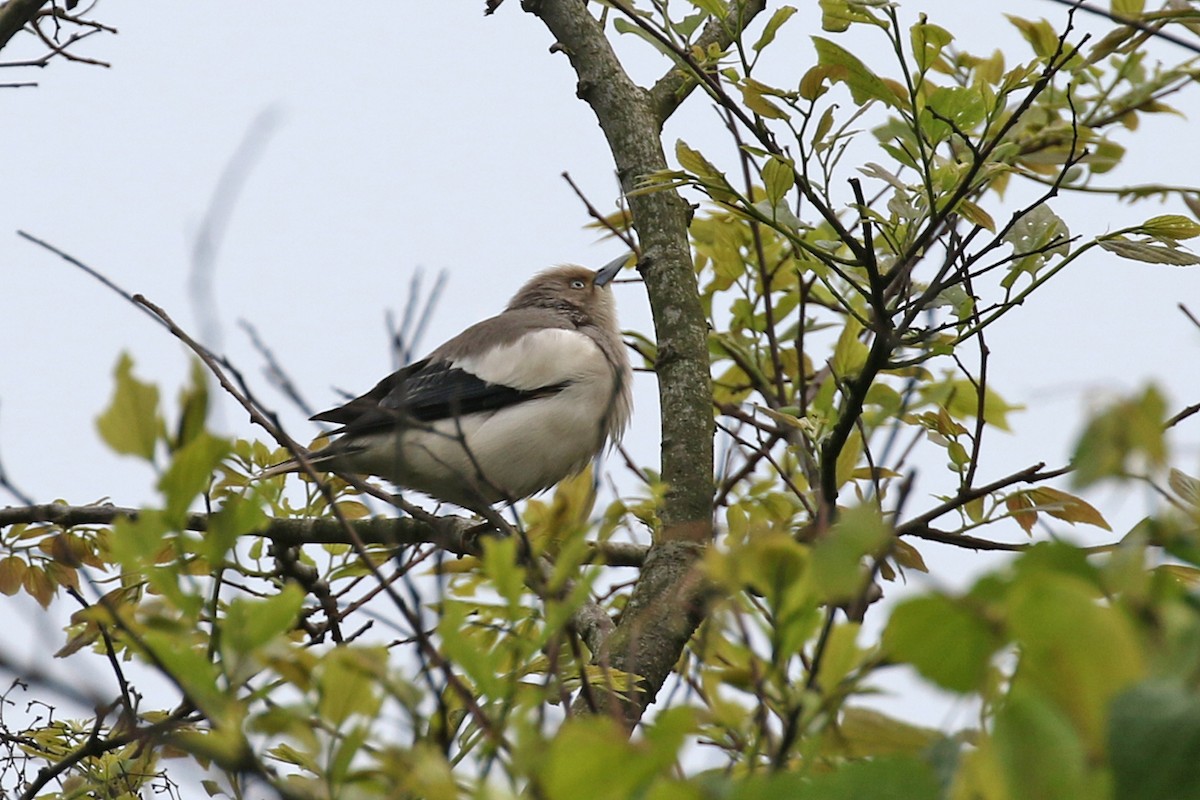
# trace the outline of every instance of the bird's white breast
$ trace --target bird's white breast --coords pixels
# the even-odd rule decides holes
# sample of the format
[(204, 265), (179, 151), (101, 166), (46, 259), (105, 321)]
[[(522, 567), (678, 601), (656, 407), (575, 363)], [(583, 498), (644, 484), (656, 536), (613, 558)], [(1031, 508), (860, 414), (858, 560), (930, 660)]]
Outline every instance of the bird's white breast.
[(399, 437), (389, 434), (374, 435), (366, 451), (354, 457), (355, 468), (389, 478), (395, 482), (462, 505), (472, 506), (481, 498), (490, 503), (531, 495), (582, 469), (600, 451), (609, 432), (618, 436), (628, 414), (628, 400), (624, 393), (619, 370), (610, 364), (600, 347), (586, 334), (566, 329), (545, 329), (527, 334), (513, 343), (454, 360), (454, 365), (490, 382), (529, 391), (556, 386), (556, 392), (494, 411), (440, 420), (426, 427), (406, 429)]

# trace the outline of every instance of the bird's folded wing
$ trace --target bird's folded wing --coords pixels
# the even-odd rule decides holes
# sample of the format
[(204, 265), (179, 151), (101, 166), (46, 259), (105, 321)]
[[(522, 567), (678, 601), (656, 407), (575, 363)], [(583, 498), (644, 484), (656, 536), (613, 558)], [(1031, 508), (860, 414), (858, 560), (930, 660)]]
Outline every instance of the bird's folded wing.
[(316, 415), (312, 419), (338, 423), (343, 426), (337, 433), (354, 435), (392, 428), (399, 424), (430, 423), (443, 419), (483, 412), (494, 411), (530, 400), (554, 394), (566, 387), (565, 383), (522, 389), (487, 382), (470, 372), (443, 361), (426, 360), (393, 374), (370, 392), (339, 407)]
[[(558, 327), (528, 327), (517, 335), (507, 328), (516, 322), (530, 323), (511, 312), (472, 327), (427, 358), (391, 374), (367, 393), (339, 407), (317, 414), (313, 419), (341, 424), (343, 428), (334, 433), (357, 434), (393, 428), (399, 424), (426, 423), (468, 414), (493, 411), (560, 392), (571, 383), (599, 369), (607, 370), (602, 352), (589, 337), (577, 331)], [(550, 321), (538, 319), (543, 325)]]

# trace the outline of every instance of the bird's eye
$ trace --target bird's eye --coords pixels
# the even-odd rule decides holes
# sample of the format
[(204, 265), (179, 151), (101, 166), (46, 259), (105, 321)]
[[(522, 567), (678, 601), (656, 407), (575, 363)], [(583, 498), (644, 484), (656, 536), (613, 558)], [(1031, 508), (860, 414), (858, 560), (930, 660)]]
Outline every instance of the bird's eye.
[(580, 279), (573, 279), (570, 284), (571, 288), (578, 290), (584, 289), (586, 285), (584, 281)]

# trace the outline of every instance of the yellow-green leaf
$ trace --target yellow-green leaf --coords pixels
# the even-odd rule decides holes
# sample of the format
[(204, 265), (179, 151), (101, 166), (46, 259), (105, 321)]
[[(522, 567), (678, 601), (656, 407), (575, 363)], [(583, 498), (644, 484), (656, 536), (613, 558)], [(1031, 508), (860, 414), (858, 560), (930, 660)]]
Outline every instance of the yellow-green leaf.
[(842, 717), (836, 728), (836, 734), (841, 741), (846, 756), (852, 758), (869, 758), (895, 754), (921, 755), (943, 735), (933, 728), (920, 727), (901, 721), (875, 710), (861, 707), (846, 707), (843, 712)]
[(965, 601), (941, 595), (927, 595), (903, 602), (895, 608), (883, 635), (883, 646), (892, 657), (912, 664), (922, 676), (951, 691), (968, 692), (981, 688), (986, 680), (992, 655), (1001, 644), (1001, 640), (985, 620), (968, 608)]
[(174, 454), (170, 465), (160, 480), (158, 486), (167, 499), (167, 513), (173, 518), (186, 511), (193, 500), (209, 486), (214, 470), (231, 448), (230, 442), (202, 431)]
[(698, 9), (711, 15), (719, 19), (724, 19), (728, 13), (728, 8), (722, 0), (689, 0), (690, 3)]
[(15, 595), (22, 586), (28, 567), (25, 561), (17, 556), (8, 556), (0, 561), (0, 593), (9, 596)]
[(912, 26), (910, 30), (910, 37), (914, 55), (920, 70), (924, 73), (938, 59), (944, 47), (953, 40), (953, 36), (945, 29), (937, 25), (925, 22), (921, 22)]
[(288, 582), (277, 595), (263, 599), (234, 598), (230, 603), (223, 628), (222, 645), (235, 653), (247, 653), (264, 645), (292, 628), (295, 623), (306, 594), (295, 582)]
[(1160, 237), (1176, 240), (1190, 239), (1200, 235), (1200, 224), (1183, 215), (1169, 214), (1154, 217), (1148, 220), (1139, 227), (1141, 232), (1151, 236)]
[(742, 94), (743, 102), (747, 108), (756, 114), (768, 119), (787, 119), (788, 114), (766, 98), (765, 94), (760, 87), (751, 83), (743, 83), (739, 88)]
[(779, 29), (797, 10), (795, 7), (785, 5), (775, 10), (768, 22), (759, 38), (751, 47), (756, 51), (760, 51), (774, 40)]
[(859, 339), (859, 335), (863, 330), (863, 326), (855, 319), (851, 317), (846, 322), (840, 334), (834, 350), (831, 365), (835, 375), (839, 380), (852, 377), (860, 372), (866, 360), (870, 348)]
[(1022, 491), (1008, 496), (1005, 500), (1005, 506), (1015, 520), (1027, 534), (1031, 534), (1037, 519), (1037, 511), (1033, 510), (1035, 505), (1026, 492)]
[(892, 545), (892, 559), (900, 566), (907, 569), (911, 569), (927, 574), (929, 571), (919, 550), (907, 542), (898, 538)]
[(795, 172), (792, 164), (776, 156), (772, 156), (763, 167), (762, 173), (766, 194), (772, 206), (777, 205), (795, 185)]
[[(1144, 674), (1143, 650), (1133, 625), (1118, 606), (1103, 603), (1098, 589), (1076, 576), (1039, 570), (1022, 575), (1008, 599), (1010, 631), (1019, 647), (1020, 661), (1014, 680), (1014, 692), (1023, 687), (1048, 699), (1071, 720), (1090, 750), (1097, 751), (1104, 741), (1109, 704), (1114, 696)], [(1102, 647), (1103, 657), (1098, 657), (1097, 647)]]
[(175, 449), (184, 446), (203, 431), (207, 416), (209, 400), (206, 374), (202, 362), (193, 358), (189, 385), (181, 391), (179, 397), (180, 415), (176, 435), (172, 445)]
[(1138, 17), (1143, 13), (1145, 6), (1145, 0), (1111, 0), (1110, 8), (1113, 14), (1121, 17), (1130, 18)]
[(864, 587), (865, 569), (862, 564), (864, 557), (877, 555), (879, 551), (890, 539), (891, 532), (877, 509), (866, 506), (856, 506), (843, 512), (829, 533), (814, 546), (812, 552), (812, 575), (827, 601), (841, 602), (855, 597)]
[(139, 456), (147, 460), (152, 460), (157, 439), (163, 425), (158, 412), (159, 393), (157, 387), (139, 381), (132, 375), (133, 361), (127, 353), (122, 353), (114, 371), (116, 386), (110, 405), (97, 419), (97, 428), (104, 441), (114, 450), (119, 453)]
[(812, 36), (818, 55), (819, 63), (830, 69), (829, 76), (834, 80), (844, 82), (850, 90), (854, 101), (860, 105), (872, 100), (877, 100), (895, 108), (901, 107), (900, 101), (893, 89), (854, 55), (839, 45), (825, 38)]
[(972, 224), (983, 228), (995, 234), (996, 228), (995, 223), (993, 219), (984, 209), (974, 202), (965, 199), (960, 201), (956, 209), (960, 216)]
[(1051, 516), (1073, 524), (1082, 523), (1092, 525), (1109, 531), (1113, 530), (1098, 510), (1080, 498), (1065, 492), (1049, 487), (1040, 487), (1029, 490), (1028, 494), (1039, 510), (1043, 511)]

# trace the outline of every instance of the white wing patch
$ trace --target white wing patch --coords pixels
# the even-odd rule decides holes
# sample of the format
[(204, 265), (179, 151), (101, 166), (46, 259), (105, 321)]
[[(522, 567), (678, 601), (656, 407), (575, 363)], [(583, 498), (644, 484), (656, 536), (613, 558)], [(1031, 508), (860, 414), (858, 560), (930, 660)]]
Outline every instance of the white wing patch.
[(610, 376), (611, 370), (603, 353), (597, 344), (585, 334), (569, 329), (548, 328), (529, 332), (511, 344), (495, 347), (481, 353), (455, 359), (453, 365), (469, 372), (488, 382), (527, 391), (559, 384)]

